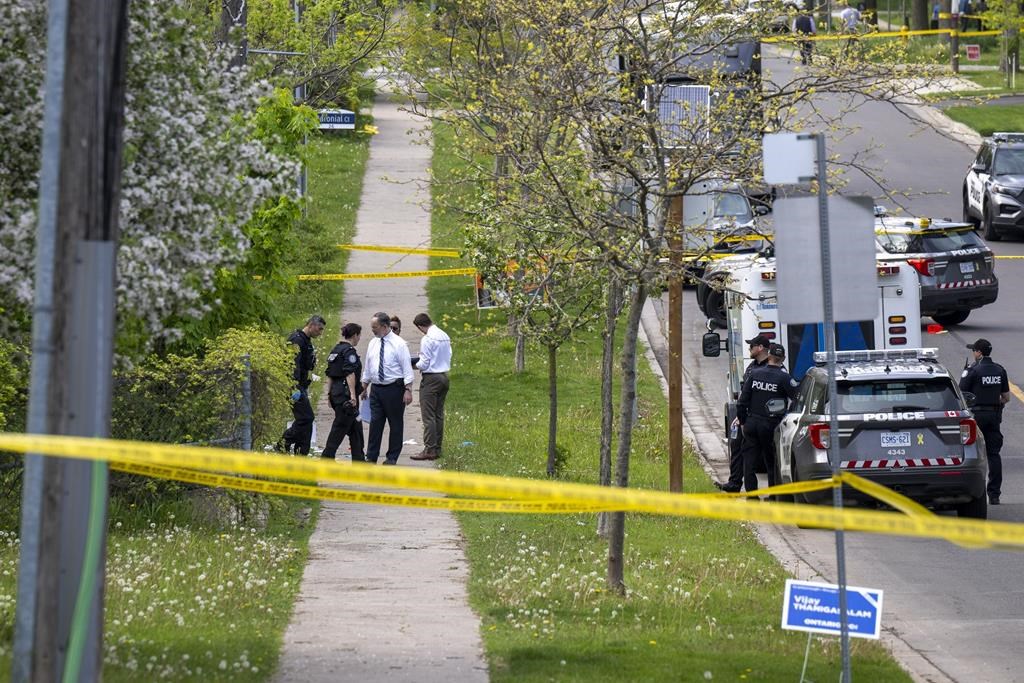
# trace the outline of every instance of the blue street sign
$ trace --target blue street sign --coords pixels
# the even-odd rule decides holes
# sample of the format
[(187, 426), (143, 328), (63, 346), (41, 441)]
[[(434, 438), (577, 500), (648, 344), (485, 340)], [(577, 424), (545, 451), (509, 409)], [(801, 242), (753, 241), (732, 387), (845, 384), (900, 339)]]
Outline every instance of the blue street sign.
[(347, 110), (340, 109), (336, 110), (318, 110), (319, 128), (322, 130), (354, 130), (356, 116), (354, 112)]
[[(837, 585), (788, 579), (786, 583), (781, 628), (840, 636), (839, 589)], [(883, 591), (874, 589), (847, 586), (847, 610), (849, 635), (855, 637), (879, 639), (880, 631)]]

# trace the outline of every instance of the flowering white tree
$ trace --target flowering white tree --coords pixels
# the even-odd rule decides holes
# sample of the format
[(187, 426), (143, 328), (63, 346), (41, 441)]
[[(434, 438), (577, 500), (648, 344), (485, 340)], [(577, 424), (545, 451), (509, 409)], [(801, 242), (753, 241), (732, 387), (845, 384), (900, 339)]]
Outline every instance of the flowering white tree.
[[(264, 202), (295, 193), (296, 161), (273, 152), (276, 140), (258, 139), (252, 117), (271, 90), (269, 83), (251, 80), (245, 71), (227, 69), (230, 55), (214, 48), (180, 1), (132, 3), (127, 76), (125, 149), (118, 276), (119, 320), (133, 322), (135, 331), (149, 338), (175, 339), (179, 332), (166, 321), (202, 317), (211, 307), (208, 295), (220, 270), (241, 264), (250, 245), (243, 228)], [(0, 6), (0, 144), (7, 152), (0, 161), (0, 307), (26, 306), (32, 298), (32, 274), (45, 45), (45, 0), (26, 0)]]

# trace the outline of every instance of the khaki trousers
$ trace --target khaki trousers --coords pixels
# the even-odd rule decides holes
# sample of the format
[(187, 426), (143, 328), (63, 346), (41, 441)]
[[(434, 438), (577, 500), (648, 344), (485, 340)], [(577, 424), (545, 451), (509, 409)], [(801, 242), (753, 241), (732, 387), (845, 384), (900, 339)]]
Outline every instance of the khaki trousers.
[(420, 405), (423, 428), (424, 451), (440, 455), (444, 428), (444, 406), (449, 387), (449, 380), (448, 373), (428, 373), (422, 375), (420, 387)]

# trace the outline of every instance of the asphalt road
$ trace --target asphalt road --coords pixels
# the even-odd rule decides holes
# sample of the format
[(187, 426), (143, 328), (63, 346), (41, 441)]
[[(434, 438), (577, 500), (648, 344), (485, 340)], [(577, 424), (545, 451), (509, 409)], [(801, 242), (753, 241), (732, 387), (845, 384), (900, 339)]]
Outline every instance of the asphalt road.
[[(963, 549), (942, 541), (846, 534), (848, 584), (885, 589), (884, 613), (897, 617), (903, 639), (953, 681), (1024, 681), (1024, 553)], [(860, 129), (855, 135), (830, 141), (829, 149), (846, 158), (872, 148), (867, 159), (884, 170), (887, 187), (916, 193), (903, 204), (910, 213), (938, 217), (960, 217), (963, 175), (975, 151), (934, 129), (924, 128), (886, 103), (860, 102), (844, 119)], [(1024, 384), (1024, 356), (1015, 352), (1024, 338), (1020, 292), (1024, 291), (1024, 260), (1000, 259), (995, 270), (1000, 279), (1000, 298), (996, 303), (974, 312), (966, 322), (941, 334), (923, 334), (925, 345), (938, 347), (941, 362), (951, 369), (961, 369), (968, 354), (964, 344), (983, 336), (994, 345), (993, 357), (1007, 368), (1012, 383)], [(721, 412), (725, 399), (726, 360), (700, 358), (700, 337), (706, 330), (692, 291), (687, 291), (684, 306), (684, 346), (688, 380), (722, 425)], [(1015, 397), (1004, 413), (1004, 476), (1002, 505), (990, 508), (990, 519), (1024, 522), (1024, 393), (1015, 387)], [(792, 529), (785, 534), (791, 547), (826, 576), (834, 577), (835, 545), (832, 533)], [(870, 178), (851, 172), (844, 194), (868, 194), (890, 208), (895, 208)], [(1024, 255), (1024, 240), (1005, 240), (991, 245), (998, 256)], [(768, 58), (766, 70), (784, 72), (793, 67), (786, 61)]]

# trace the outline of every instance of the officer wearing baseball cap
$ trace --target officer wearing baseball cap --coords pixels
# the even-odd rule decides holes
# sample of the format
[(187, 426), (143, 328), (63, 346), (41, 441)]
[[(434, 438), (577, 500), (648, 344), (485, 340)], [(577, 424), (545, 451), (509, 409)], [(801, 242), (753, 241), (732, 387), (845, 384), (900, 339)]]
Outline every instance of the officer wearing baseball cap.
[(1006, 370), (991, 359), (992, 345), (988, 340), (981, 338), (966, 347), (974, 352), (975, 363), (964, 370), (959, 384), (961, 391), (973, 393), (976, 401), (972, 408), (978, 426), (984, 437), (989, 467), (989, 476), (987, 489), (990, 505), (1000, 505), (1001, 485), (1002, 481), (1001, 450), (1003, 443), (1003, 437), (1000, 426), (1003, 406), (1009, 401), (1009, 384)]
[(769, 487), (776, 484), (774, 433), (782, 417), (768, 414), (767, 404), (771, 399), (779, 398), (792, 400), (796, 398), (799, 385), (781, 366), (785, 356), (785, 348), (778, 344), (770, 344), (766, 364), (751, 371), (744, 382), (738, 404), (738, 417), (744, 436), (742, 450), (744, 487), (749, 493), (758, 489), (756, 470), (762, 461), (766, 467)]
[[(742, 450), (743, 436), (739, 426), (738, 418), (735, 418), (730, 426), (730, 476), (726, 483), (722, 483), (717, 481), (713, 482), (718, 489), (731, 493), (739, 492), (743, 486), (744, 470)], [(753, 361), (747, 366), (741, 381), (741, 387), (754, 369), (764, 366), (768, 360), (768, 352), (771, 342), (767, 336), (760, 334), (746, 341), (749, 346), (749, 354)]]

